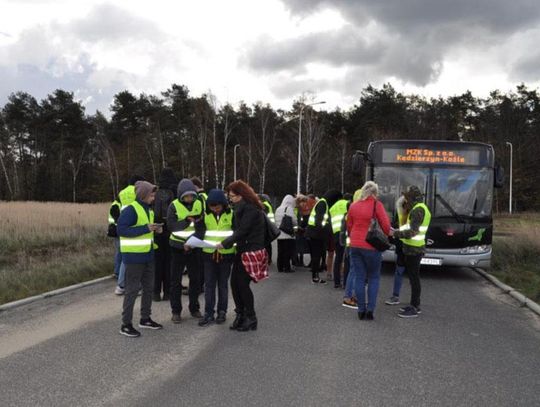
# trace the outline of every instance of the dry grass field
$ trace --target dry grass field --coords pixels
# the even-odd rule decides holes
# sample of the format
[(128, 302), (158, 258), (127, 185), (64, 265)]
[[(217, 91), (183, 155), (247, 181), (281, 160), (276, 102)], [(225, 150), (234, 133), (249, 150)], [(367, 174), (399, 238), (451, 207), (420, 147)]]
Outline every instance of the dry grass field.
[(112, 273), (114, 249), (112, 239), (106, 237), (109, 203), (99, 204), (83, 204), (36, 202), (0, 202), (0, 304), (110, 274)]
[(492, 268), (491, 272), (502, 281), (510, 285), (535, 301), (540, 303), (540, 213), (523, 213), (519, 214), (497, 216), (494, 221), (494, 233)]

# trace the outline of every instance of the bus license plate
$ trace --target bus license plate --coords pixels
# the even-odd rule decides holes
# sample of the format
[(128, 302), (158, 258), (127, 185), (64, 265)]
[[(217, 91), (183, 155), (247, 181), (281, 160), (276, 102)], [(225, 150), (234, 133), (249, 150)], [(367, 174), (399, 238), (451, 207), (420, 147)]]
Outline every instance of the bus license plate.
[(421, 260), (421, 264), (424, 265), (434, 265), (439, 266), (442, 264), (442, 260), (441, 259), (431, 258), (422, 258)]

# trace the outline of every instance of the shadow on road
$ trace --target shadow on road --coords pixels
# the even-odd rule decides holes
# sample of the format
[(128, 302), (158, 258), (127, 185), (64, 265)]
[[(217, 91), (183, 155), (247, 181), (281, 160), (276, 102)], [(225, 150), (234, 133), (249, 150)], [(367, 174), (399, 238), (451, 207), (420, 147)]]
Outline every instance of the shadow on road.
[[(471, 268), (457, 267), (444, 267), (426, 266), (422, 266), (420, 273), (422, 279), (431, 280), (438, 280), (443, 281), (447, 280), (460, 281), (464, 281), (468, 280), (473, 281), (477, 280), (475, 272)], [(383, 263), (382, 273), (386, 275), (392, 275), (394, 272), (395, 265), (392, 263)]]

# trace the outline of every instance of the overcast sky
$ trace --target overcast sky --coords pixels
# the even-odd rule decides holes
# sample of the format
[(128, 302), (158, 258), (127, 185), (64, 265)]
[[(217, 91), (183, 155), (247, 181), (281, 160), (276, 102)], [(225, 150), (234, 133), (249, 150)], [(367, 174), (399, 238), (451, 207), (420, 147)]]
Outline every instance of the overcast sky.
[(370, 84), (378, 87), (388, 81), (400, 91), (428, 96), (450, 96), (470, 90), (477, 96), (486, 96), (492, 90), (510, 91), (522, 82), (535, 89), (540, 83), (540, 0), (530, 0), (195, 0), (125, 0), (105, 1), (83, 0), (0, 0), (0, 106), (5, 103), (9, 94), (18, 90), (26, 91), (40, 99), (58, 88), (74, 92), (92, 115), (96, 109), (107, 111), (115, 93), (127, 89), (134, 93), (158, 94), (174, 83), (187, 85), (194, 96), (211, 90), (220, 102), (261, 101), (286, 109), (303, 93), (308, 92), (327, 102), (325, 109), (348, 108), (358, 101), (361, 89)]

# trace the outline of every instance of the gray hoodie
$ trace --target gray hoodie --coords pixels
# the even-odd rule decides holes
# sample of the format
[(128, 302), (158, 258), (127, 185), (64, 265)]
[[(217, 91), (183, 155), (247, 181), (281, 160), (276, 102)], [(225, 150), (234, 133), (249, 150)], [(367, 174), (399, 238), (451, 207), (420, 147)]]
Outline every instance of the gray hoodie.
[(184, 178), (179, 182), (177, 190), (177, 196), (180, 201), (185, 195), (191, 194), (197, 196), (196, 188), (192, 181), (189, 179)]

